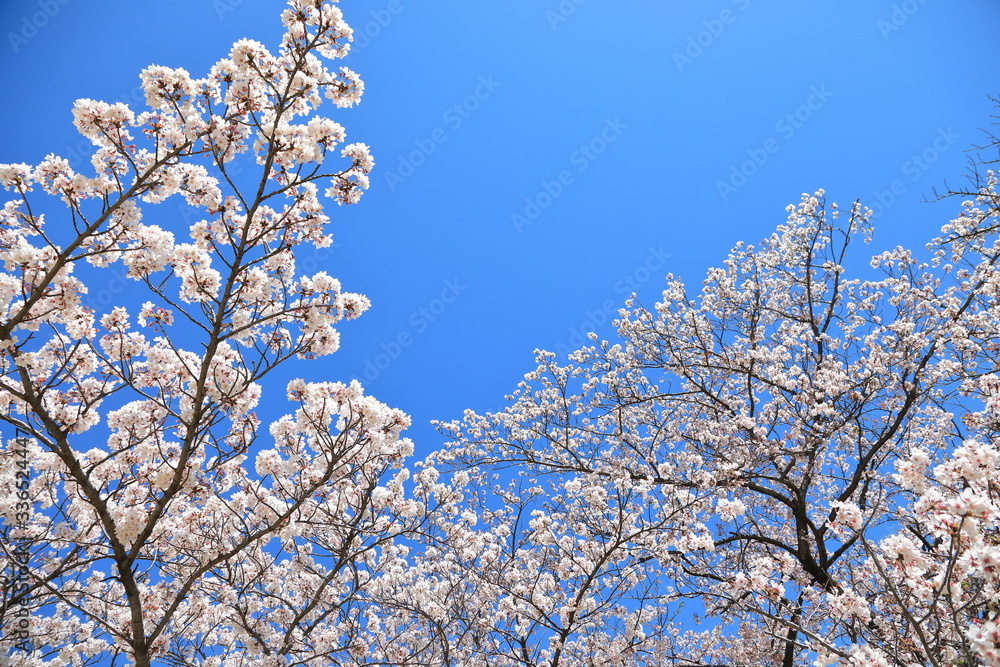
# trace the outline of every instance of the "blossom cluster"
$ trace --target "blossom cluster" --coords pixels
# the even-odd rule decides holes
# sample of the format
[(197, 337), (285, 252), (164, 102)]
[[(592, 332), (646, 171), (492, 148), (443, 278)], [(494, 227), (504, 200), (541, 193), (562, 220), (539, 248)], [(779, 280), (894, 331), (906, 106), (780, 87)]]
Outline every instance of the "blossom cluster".
[[(1000, 321), (996, 237), (1000, 200), (988, 178), (978, 196), (930, 247), (928, 259), (901, 247), (879, 254), (871, 262), (875, 277), (850, 278), (846, 256), (851, 241), (871, 238), (870, 211), (857, 204), (843, 211), (819, 190), (788, 208), (788, 220), (758, 246), (739, 243), (721, 267), (710, 270), (698, 294), (670, 275), (660, 303), (645, 309), (633, 295), (617, 320), (617, 340), (592, 339), (561, 364), (551, 352), (538, 351), (536, 370), (529, 372), (502, 410), (438, 425), (449, 444), (428, 460), (479, 519), (475, 525), (456, 509), (450, 521), (436, 520), (439, 536), (418, 567), (425, 570), (435, 615), (452, 603), (451, 635), (479, 648), (489, 664), (522, 664), (522, 647), (532, 646), (531, 661), (577, 664), (992, 665), (997, 663), (995, 601), (999, 596), (997, 479), (1000, 475), (996, 375)], [(980, 434), (969, 438), (954, 416), (964, 410), (963, 426)], [(478, 610), (485, 607), (491, 620), (480, 629)], [(701, 618), (703, 629), (691, 629), (691, 613)]]
[[(355, 72), (325, 62), (348, 54), (352, 32), (334, 1), (291, 0), (280, 18), (285, 29), (276, 53), (255, 40), (243, 39), (201, 79), (180, 68), (150, 66), (139, 75), (147, 110), (82, 98), (73, 106), (73, 125), (94, 146), (90, 162), (74, 171), (66, 159), (50, 154), (39, 165), (0, 164), (0, 185), (14, 197), (0, 208), (0, 413), (31, 440), (31, 480), (21, 494), (0, 493), (0, 522), (7, 528), (26, 504), (33, 508), (22, 537), (31, 543), (31, 590), (0, 601), (1, 610), (20, 603), (32, 610), (32, 637), (46, 651), (14, 656), (15, 664), (61, 665), (126, 659), (134, 664), (274, 665), (322, 660), (335, 653), (363, 661), (369, 630), (360, 602), (378, 597), (375, 581), (399, 561), (393, 543), (425, 522), (426, 506), (404, 493), (409, 473), (401, 464), (412, 452), (406, 415), (373, 399), (358, 384), (290, 382), (286, 393), (294, 411), (261, 430), (258, 414), (272, 371), (292, 358), (311, 359), (334, 353), (340, 345), (339, 324), (367, 311), (368, 298), (348, 291), (325, 269), (306, 276), (296, 270), (296, 253), (332, 244), (325, 202), (357, 203), (375, 163), (365, 143), (349, 142), (344, 126), (318, 114), (323, 104), (347, 108), (359, 103), (365, 86)], [(114, 270), (132, 284), (118, 304), (99, 312), (88, 305), (88, 283)], [(159, 212), (164, 204), (193, 208), (193, 225)], [(255, 169), (261, 178), (249, 189), (244, 171)]]

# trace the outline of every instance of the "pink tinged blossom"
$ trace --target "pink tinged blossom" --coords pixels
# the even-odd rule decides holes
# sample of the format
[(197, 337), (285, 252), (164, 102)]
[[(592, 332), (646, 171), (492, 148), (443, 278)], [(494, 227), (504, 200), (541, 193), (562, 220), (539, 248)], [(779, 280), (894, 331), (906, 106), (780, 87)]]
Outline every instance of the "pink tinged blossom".
[(1000, 625), (994, 620), (988, 621), (975, 621), (968, 631), (968, 637), (976, 654), (987, 667), (995, 667), (1000, 666)]
[(330, 99), (339, 107), (348, 108), (358, 104), (364, 91), (364, 84), (357, 73), (346, 67), (341, 67), (336, 75), (325, 83), (326, 89), (326, 96)]
[(141, 84), (149, 107), (153, 109), (164, 109), (171, 110), (188, 105), (196, 91), (196, 87), (187, 71), (181, 68), (176, 69), (154, 65), (142, 71), (140, 75)]
[(858, 506), (852, 502), (847, 502), (835, 501), (830, 503), (830, 507), (834, 510), (834, 518), (827, 524), (841, 535), (846, 535), (848, 531), (857, 531), (861, 529), (864, 523), (864, 515)]
[(716, 503), (716, 510), (721, 518), (726, 521), (731, 521), (745, 514), (746, 510), (745, 504), (740, 499), (732, 499), (720, 498)]
[(142, 306), (137, 319), (140, 326), (153, 326), (162, 327), (172, 325), (174, 320), (172, 310), (156, 306), (151, 301), (147, 301)]
[[(7, 190), (21, 188), (28, 188), (30, 191), (30, 184), (32, 169), (30, 165), (23, 163), (16, 163), (14, 164), (0, 164), (0, 184)], [(8, 202), (8, 206), (15, 202)]]
[(173, 247), (173, 255), (169, 261), (181, 283), (181, 288), (179, 294), (181, 300), (188, 303), (208, 301), (216, 298), (222, 281), (220, 273), (211, 267), (211, 257), (209, 253), (192, 244), (179, 244)]
[(127, 105), (123, 103), (109, 104), (88, 99), (80, 99), (75, 102), (73, 110), (74, 124), (79, 132), (97, 147), (124, 149), (133, 140), (132, 136), (126, 128), (132, 125), (135, 120), (135, 115)]
[(342, 155), (351, 159), (354, 163), (355, 168), (366, 174), (371, 172), (374, 167), (375, 162), (370, 152), (370, 148), (365, 144), (361, 143), (353, 143), (344, 147), (342, 151)]
[(123, 255), (123, 262), (128, 268), (127, 277), (135, 279), (144, 278), (162, 270), (171, 264), (177, 251), (174, 245), (174, 234), (155, 225), (144, 225), (138, 222), (137, 210), (134, 215), (125, 214), (123, 221), (127, 217), (125, 224), (132, 228), (134, 235), (134, 239), (129, 245), (127, 250)]

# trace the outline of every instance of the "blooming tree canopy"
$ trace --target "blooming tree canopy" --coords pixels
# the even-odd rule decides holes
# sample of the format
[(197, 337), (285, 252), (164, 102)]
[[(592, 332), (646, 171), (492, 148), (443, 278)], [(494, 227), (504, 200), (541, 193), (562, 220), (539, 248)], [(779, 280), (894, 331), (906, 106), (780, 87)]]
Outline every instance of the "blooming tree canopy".
[[(285, 31), (275, 54), (256, 41), (240, 39), (203, 79), (182, 70), (152, 65), (140, 74), (148, 111), (83, 98), (73, 106), (74, 124), (95, 147), (89, 164), (77, 169), (55, 154), (36, 165), (0, 164), (0, 184), (14, 197), (0, 208), (0, 418), (24, 437), (6, 442), (0, 455), (3, 652), (16, 665), (136, 664), (219, 665), (331, 664), (371, 655), (367, 633), (371, 580), (398, 557), (390, 539), (421, 524), (424, 506), (403, 498), (401, 462), (413, 449), (401, 434), (410, 418), (366, 395), (359, 384), (288, 382), (289, 414), (273, 422), (264, 438), (256, 414), (265, 375), (289, 359), (315, 359), (338, 350), (337, 323), (361, 315), (370, 303), (324, 272), (301, 276), (296, 270), (296, 252), (331, 244), (321, 194), (343, 205), (358, 202), (374, 164), (366, 145), (348, 142), (342, 125), (317, 113), (325, 100), (343, 108), (358, 104), (364, 85), (353, 71), (324, 64), (347, 54), (352, 33), (335, 4), (318, 0), (291, 0), (281, 16)], [(125, 303), (100, 313), (87, 306), (88, 285), (116, 269), (133, 282)], [(182, 200), (202, 217), (188, 228), (171, 215)]]
[(434, 541), (414, 568), (412, 588), (431, 596), (422, 608), (434, 622), (421, 631), (447, 635), (457, 665), (800, 665), (943, 666), (1000, 665), (1000, 373), (1000, 201), (992, 171), (968, 195), (960, 214), (922, 254), (896, 247), (849, 271), (849, 246), (870, 237), (870, 211), (857, 203), (843, 211), (820, 192), (804, 195), (775, 233), (757, 246), (737, 244), (722, 267), (711, 270), (697, 295), (672, 275), (656, 308), (643, 308), (633, 296), (620, 312), (615, 340), (593, 339), (563, 362), (544, 351), (502, 411), (439, 424), (449, 443), (423, 463), (445, 489), (463, 494), (466, 511), (434, 517)]
[[(739, 244), (694, 295), (673, 275), (653, 309), (631, 298), (621, 311), (614, 340), (593, 339), (564, 361), (545, 351), (502, 410), (438, 425), (448, 442), (409, 473), (408, 416), (366, 395), (358, 383), (288, 381), (289, 411), (262, 434), (256, 412), (275, 367), (336, 352), (339, 322), (363, 314), (369, 302), (326, 273), (299, 274), (295, 256), (331, 244), (321, 195), (343, 204), (357, 203), (374, 165), (366, 145), (348, 142), (343, 126), (318, 114), (320, 105), (355, 106), (364, 90), (357, 73), (323, 63), (346, 55), (353, 34), (331, 0), (289, 0), (278, 52), (243, 39), (200, 80), (180, 69), (152, 66), (140, 75), (149, 110), (80, 99), (73, 110), (75, 126), (95, 147), (82, 170), (51, 154), (38, 165), (0, 164), (0, 183), (12, 197), (0, 211), (0, 418), (21, 435), (0, 445), (0, 648), (13, 665), (167, 665), (193, 667), (308, 665), (565, 666), (1000, 666), (1000, 201), (993, 172), (985, 174), (925, 253), (896, 248), (873, 257), (870, 268), (852, 266), (848, 250), (871, 235), (870, 212), (858, 202), (843, 211), (820, 192), (804, 195), (775, 233), (757, 246)], [(100, 312), (88, 306), (88, 288), (117, 270), (135, 285), (122, 304)], [(181, 225), (162, 205), (180, 201), (198, 211), (198, 222)]]

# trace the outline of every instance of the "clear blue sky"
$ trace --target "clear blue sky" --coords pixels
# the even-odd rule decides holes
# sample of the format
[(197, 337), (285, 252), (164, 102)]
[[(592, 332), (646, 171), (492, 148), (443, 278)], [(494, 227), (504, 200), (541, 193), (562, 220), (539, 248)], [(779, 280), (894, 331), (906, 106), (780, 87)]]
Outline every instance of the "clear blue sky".
[[(600, 325), (634, 288), (648, 306), (656, 302), (665, 272), (674, 272), (696, 286), (736, 241), (755, 242), (771, 232), (802, 192), (824, 187), (832, 201), (880, 204), (874, 247), (924, 244), (959, 204), (920, 204), (946, 178), (959, 184), (969, 148), (996, 112), (986, 96), (1000, 94), (1000, 4), (993, 0), (821, 0), (817, 2), (525, 0), (490, 2), (407, 0), (348, 0), (340, 4), (361, 45), (346, 63), (366, 80), (365, 98), (357, 109), (328, 112), (348, 129), (349, 140), (371, 144), (377, 163), (373, 186), (357, 207), (331, 209), (337, 247), (299, 265), (321, 267), (373, 301), (371, 312), (342, 328), (342, 350), (330, 358), (289, 368), (289, 374), (315, 380), (360, 378), (379, 399), (412, 413), (419, 454), (437, 448), (440, 441), (426, 421), (456, 418), (463, 409), (494, 410), (532, 364), (534, 347), (565, 350), (578, 331)], [(184, 68), (199, 77), (242, 36), (276, 46), (280, 0), (109, 0), (1, 0), (0, 5), (0, 162), (36, 162), (50, 151), (80, 162), (70, 109), (76, 97), (137, 102), (138, 72), (152, 63)], [(112, 304), (121, 287), (113, 277), (91, 286), (93, 299)], [(156, 222), (187, 227), (180, 207), (167, 203)]]

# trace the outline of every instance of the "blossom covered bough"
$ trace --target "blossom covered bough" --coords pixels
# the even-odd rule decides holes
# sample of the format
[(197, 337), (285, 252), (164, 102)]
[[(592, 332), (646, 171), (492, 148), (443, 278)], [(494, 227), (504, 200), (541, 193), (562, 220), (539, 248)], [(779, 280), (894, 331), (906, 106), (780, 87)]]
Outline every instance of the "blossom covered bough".
[[(374, 164), (366, 145), (347, 142), (344, 127), (316, 113), (325, 100), (344, 108), (358, 103), (364, 87), (355, 72), (323, 64), (347, 54), (352, 32), (330, 0), (290, 0), (278, 53), (244, 39), (202, 79), (158, 65), (141, 73), (148, 111), (89, 100), (76, 102), (74, 124), (95, 146), (90, 165), (79, 171), (54, 154), (38, 165), (0, 164), (0, 183), (13, 197), (0, 211), (0, 420), (23, 436), (0, 444), (0, 653), (18, 667), (123, 664), (198, 667), (305, 665), (432, 665), (444, 667), (743, 666), (1000, 667), (1000, 199), (992, 171), (976, 181), (959, 214), (921, 254), (898, 248), (876, 255), (868, 275), (850, 264), (848, 246), (871, 235), (870, 212), (858, 203), (842, 211), (820, 192), (804, 195), (775, 234), (756, 247), (740, 244), (694, 295), (673, 276), (653, 310), (631, 298), (621, 312), (614, 341), (594, 339), (564, 361), (545, 351), (502, 411), (439, 424), (448, 442), (409, 473), (408, 417), (366, 395), (358, 383), (289, 381), (283, 390), (292, 410), (262, 433), (256, 412), (279, 364), (336, 352), (339, 322), (363, 314), (369, 302), (326, 273), (299, 275), (295, 255), (330, 244), (321, 194), (343, 205), (358, 202)], [(117, 270), (135, 285), (122, 305), (98, 312), (87, 306), (87, 286)], [(183, 201), (200, 220), (182, 225), (160, 205)], [(9, 629), (27, 617), (30, 652)]]
[(871, 234), (870, 211), (859, 204), (842, 211), (821, 192), (804, 195), (775, 234), (757, 246), (738, 244), (722, 267), (710, 270), (698, 296), (670, 275), (661, 302), (647, 310), (633, 297), (620, 312), (615, 340), (593, 339), (563, 363), (545, 351), (500, 413), (476, 414), (438, 425), (449, 444), (422, 463), (446, 487), (465, 495), (468, 512), (433, 517), (435, 543), (416, 561), (412, 576), (433, 601), (424, 607), (437, 626), (424, 632), (447, 632), (458, 665), (755, 665), (946, 666), (1000, 665), (1000, 198), (990, 171), (968, 193), (960, 215), (927, 248), (926, 257), (898, 247), (873, 258), (868, 277), (850, 278), (848, 247)]
[[(403, 497), (401, 464), (413, 445), (400, 435), (410, 418), (372, 398), (355, 383), (290, 381), (285, 392), (293, 410), (262, 435), (256, 414), (265, 376), (289, 359), (315, 359), (338, 350), (337, 322), (362, 315), (370, 303), (325, 273), (297, 274), (295, 252), (331, 244), (321, 193), (342, 205), (358, 202), (374, 164), (365, 144), (347, 142), (343, 126), (316, 113), (325, 100), (343, 108), (358, 104), (364, 85), (351, 69), (329, 69), (323, 60), (346, 56), (352, 33), (335, 4), (318, 0), (291, 0), (281, 16), (284, 32), (276, 55), (257, 42), (243, 39), (200, 80), (179, 69), (151, 66), (140, 75), (149, 110), (84, 99), (73, 107), (74, 126), (95, 146), (90, 163), (77, 171), (55, 154), (36, 165), (0, 164), (0, 184), (14, 197), (0, 208), (0, 418), (24, 437), (0, 449), (3, 592), (0, 607), (5, 629), (0, 648), (12, 665), (160, 664), (214, 666), (334, 663), (371, 656), (367, 627), (377, 574), (400, 556), (391, 539), (422, 524), (424, 505)], [(122, 304), (100, 313), (87, 306), (87, 283), (120, 269), (135, 286)], [(181, 201), (199, 212), (200, 221), (187, 227), (173, 213)], [(28, 612), (30, 647), (17, 645), (13, 628)], [(31, 465), (26, 489), (16, 461), (19, 454)], [(26, 578), (26, 586), (12, 586), (11, 571)]]

